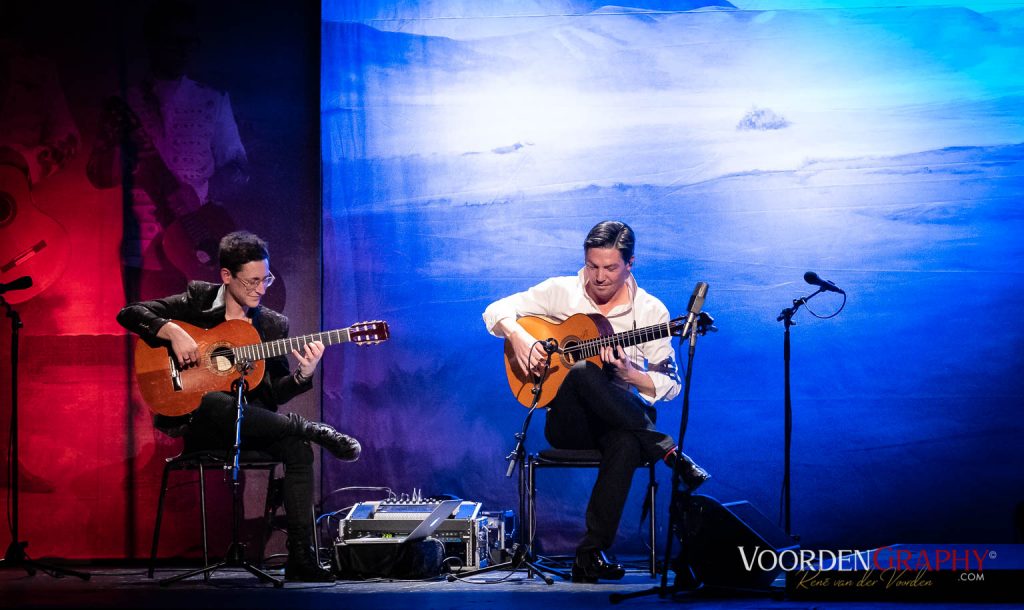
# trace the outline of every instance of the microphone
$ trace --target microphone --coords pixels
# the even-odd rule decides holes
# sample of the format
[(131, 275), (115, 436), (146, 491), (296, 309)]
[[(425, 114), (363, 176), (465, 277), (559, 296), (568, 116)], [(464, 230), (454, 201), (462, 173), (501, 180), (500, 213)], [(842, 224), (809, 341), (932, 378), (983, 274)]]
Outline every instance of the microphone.
[(0, 283), (0, 294), (15, 290), (23, 290), (32, 287), (33, 283), (31, 276), (23, 276), (5, 284)]
[(558, 351), (558, 341), (553, 338), (549, 338), (544, 340), (538, 340), (545, 352), (549, 354), (553, 354)]
[(706, 282), (697, 282), (688, 304), (687, 311), (687, 317), (682, 335), (684, 337), (689, 333), (692, 326), (694, 324), (702, 310), (709, 286)]
[(698, 282), (695, 287), (694, 291), (691, 296), (687, 309), (689, 315), (695, 316), (699, 314), (705, 301), (709, 286), (706, 282)]
[(832, 282), (821, 278), (814, 271), (809, 271), (804, 274), (804, 280), (809, 284), (818, 286), (821, 290), (839, 293), (845, 295), (845, 291)]

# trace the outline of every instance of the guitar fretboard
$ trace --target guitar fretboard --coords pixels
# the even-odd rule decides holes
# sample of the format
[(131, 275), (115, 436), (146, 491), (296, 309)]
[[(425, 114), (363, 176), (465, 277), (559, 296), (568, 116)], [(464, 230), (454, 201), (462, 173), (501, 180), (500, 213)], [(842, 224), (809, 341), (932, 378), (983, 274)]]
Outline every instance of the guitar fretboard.
[(577, 360), (584, 359), (599, 355), (602, 347), (618, 345), (626, 347), (671, 336), (672, 322), (667, 322), (638, 329), (635, 329), (584, 341), (563, 351), (574, 355)]
[(282, 339), (234, 348), (231, 350), (237, 359), (253, 361), (276, 357), (290, 354), (293, 349), (302, 353), (305, 345), (313, 341), (320, 341), (326, 346), (350, 341), (350, 328), (344, 328)]

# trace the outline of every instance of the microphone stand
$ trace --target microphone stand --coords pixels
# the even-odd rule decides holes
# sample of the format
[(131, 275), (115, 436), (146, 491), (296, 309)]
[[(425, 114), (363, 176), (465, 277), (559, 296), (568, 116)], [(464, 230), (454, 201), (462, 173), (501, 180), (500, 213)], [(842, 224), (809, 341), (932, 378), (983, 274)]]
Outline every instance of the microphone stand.
[(546, 353), (543, 370), (539, 375), (535, 375), (532, 389), (533, 399), (523, 423), (521, 431), (515, 434), (516, 446), (506, 459), (509, 463), (505, 478), (511, 478), (513, 472), (518, 465), (519, 471), (518, 489), (519, 495), (519, 539), (514, 548), (513, 555), (508, 561), (464, 573), (457, 577), (449, 573), (447, 580), (452, 582), (488, 572), (506, 569), (513, 571), (526, 567), (529, 575), (536, 574), (548, 585), (554, 585), (554, 580), (548, 575), (548, 571), (567, 580), (571, 577), (563, 572), (539, 566), (533, 553), (532, 548), (534, 522), (533, 513), (534, 507), (529, 505), (528, 499), (530, 492), (526, 472), (526, 442), (528, 429), (541, 397), (543, 384), (547, 376), (553, 354), (558, 351), (558, 343), (554, 338), (542, 342)]
[(242, 514), (242, 499), (240, 475), (241, 429), (246, 401), (244, 394), (248, 386), (245, 376), (253, 369), (252, 361), (244, 360), (235, 364), (241, 376), (231, 385), (236, 399), (236, 416), (232, 466), (232, 540), (223, 560), (217, 564), (197, 569), (159, 581), (159, 586), (166, 586), (175, 582), (201, 574), (206, 576), (223, 567), (240, 567), (254, 575), (262, 582), (272, 582), (275, 588), (283, 588), (283, 581), (270, 575), (249, 562), (245, 558), (245, 545), (239, 541), (239, 533)]
[[(678, 436), (677, 458), (683, 454), (684, 441), (689, 417), (691, 380), (697, 336), (705, 334), (710, 326), (701, 326), (702, 319), (698, 314), (679, 338), (688, 337), (687, 363), (684, 378), (683, 403)], [(671, 558), (676, 516), (676, 510), (672, 510), (678, 495), (688, 500), (690, 496), (690, 490), (680, 493), (679, 489), (682, 478), (682, 459), (677, 459), (673, 467), (669, 515), (659, 595), (663, 597), (668, 592), (668, 568)], [(698, 584), (688, 563), (677, 566), (676, 575), (677, 581), (681, 578), (685, 579), (688, 588), (695, 588)], [(684, 556), (683, 542), (680, 538), (680, 558)]]
[(19, 313), (0, 295), (0, 303), (7, 311), (6, 316), (11, 319), (11, 416), (10, 433), (11, 459), (8, 464), (10, 471), (11, 513), (11, 541), (0, 564), (0, 568), (22, 567), (31, 577), (39, 570), (57, 578), (67, 575), (74, 576), (83, 580), (89, 580), (91, 575), (86, 573), (50, 565), (29, 559), (25, 551), (28, 541), (19, 541), (19, 455), (18, 432), (18, 375), (20, 330), (23, 326)]
[(782, 491), (784, 510), (785, 531), (787, 535), (792, 537), (791, 528), (791, 456), (792, 434), (792, 408), (790, 374), (791, 347), (790, 332), (790, 327), (796, 324), (792, 319), (802, 305), (803, 306), (812, 298), (825, 290), (820, 288), (812, 294), (794, 300), (792, 307), (783, 309), (776, 320), (784, 322), (784, 471)]
[[(664, 597), (668, 594), (668, 568), (671, 558), (676, 516), (675, 504), (677, 496), (688, 500), (691, 493), (689, 489), (679, 493), (680, 483), (682, 479), (682, 459), (677, 459), (673, 467), (670, 497), (669, 522), (667, 528), (667, 539), (662, 564), (661, 581), (659, 585), (650, 589), (624, 594), (616, 593), (610, 594), (609, 601), (614, 604), (632, 598), (655, 594)], [(685, 336), (688, 341), (687, 363), (684, 377), (683, 404), (680, 422), (677, 451), (680, 456), (683, 452), (683, 443), (688, 423), (691, 379), (697, 336), (718, 330), (713, 325), (713, 318), (702, 312), (693, 316), (692, 320), (688, 320), (680, 336), (680, 342)], [(685, 579), (687, 591), (696, 589), (699, 584), (688, 563), (681, 563), (677, 566), (675, 590), (680, 588), (679, 579)], [(685, 549), (680, 550), (680, 559), (684, 556)]]

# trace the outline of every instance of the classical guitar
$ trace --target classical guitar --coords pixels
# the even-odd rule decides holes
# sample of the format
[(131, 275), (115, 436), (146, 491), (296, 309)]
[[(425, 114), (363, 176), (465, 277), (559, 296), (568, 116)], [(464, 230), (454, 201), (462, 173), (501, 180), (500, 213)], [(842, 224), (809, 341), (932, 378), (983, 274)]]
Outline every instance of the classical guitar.
[[(599, 314), (576, 314), (561, 322), (539, 316), (527, 316), (516, 320), (536, 340), (557, 339), (559, 349), (552, 356), (550, 366), (545, 377), (538, 406), (543, 407), (552, 401), (573, 364), (584, 359), (602, 367), (600, 351), (603, 346), (620, 345), (624, 347), (681, 334), (685, 326), (685, 317), (680, 317), (661, 324), (615, 333), (607, 319)], [(532, 406), (533, 398), (532, 390), (537, 376), (521, 369), (510, 341), (506, 339), (504, 349), (505, 366), (510, 387), (517, 400), (526, 407)]]
[(238, 376), (237, 363), (250, 362), (254, 365), (246, 378), (251, 388), (261, 383), (265, 370), (265, 359), (290, 354), (293, 349), (300, 350), (309, 342), (320, 341), (327, 345), (350, 342), (360, 345), (376, 344), (387, 340), (390, 335), (387, 323), (382, 321), (361, 322), (345, 328), (261, 343), (257, 329), (243, 320), (228, 320), (208, 330), (184, 322), (176, 321), (198, 344), (199, 360), (197, 364), (187, 367), (180, 366), (166, 341), (152, 345), (141, 339), (137, 341), (135, 352), (135, 373), (143, 399), (154, 413), (170, 416), (183, 415), (195, 410), (205, 394), (215, 391), (228, 391)]
[(67, 231), (57, 221), (37, 209), (34, 205), (28, 180), (22, 171), (12, 166), (0, 164), (0, 283), (7, 283), (18, 277), (27, 275), (32, 277), (33, 285), (27, 289), (8, 292), (4, 297), (10, 304), (17, 304), (28, 300), (46, 289), (61, 277), (65, 269), (70, 249)]

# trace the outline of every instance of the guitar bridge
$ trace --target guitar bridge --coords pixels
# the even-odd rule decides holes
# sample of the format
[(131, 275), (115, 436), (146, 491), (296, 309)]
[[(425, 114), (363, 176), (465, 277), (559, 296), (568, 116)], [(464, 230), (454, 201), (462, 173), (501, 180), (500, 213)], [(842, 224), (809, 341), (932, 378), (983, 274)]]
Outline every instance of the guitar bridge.
[(0, 268), (0, 271), (5, 273), (23, 264), (47, 247), (46, 240), (40, 240), (39, 242), (21, 252), (14, 257)]
[(183, 388), (180, 375), (180, 370), (173, 356), (169, 356), (169, 364), (171, 375), (171, 382), (173, 391), (181, 391)]

